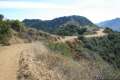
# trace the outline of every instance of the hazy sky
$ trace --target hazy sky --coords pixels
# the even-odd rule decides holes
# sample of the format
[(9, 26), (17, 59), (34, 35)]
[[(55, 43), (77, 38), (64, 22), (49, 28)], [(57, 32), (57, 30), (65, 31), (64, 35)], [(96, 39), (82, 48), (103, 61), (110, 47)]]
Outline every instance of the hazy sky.
[(34, 18), (35, 19), (44, 19), (42, 20), (49, 19), (53, 19), (53, 18), (62, 16), (77, 15), (84, 16), (91, 20), (95, 23), (106, 20), (118, 17), (120, 17), (120, 0), (0, 0), (0, 14), (2, 14), (6, 16), (6, 18), (15, 19), (17, 19), (22, 20), (26, 18), (30, 19)]

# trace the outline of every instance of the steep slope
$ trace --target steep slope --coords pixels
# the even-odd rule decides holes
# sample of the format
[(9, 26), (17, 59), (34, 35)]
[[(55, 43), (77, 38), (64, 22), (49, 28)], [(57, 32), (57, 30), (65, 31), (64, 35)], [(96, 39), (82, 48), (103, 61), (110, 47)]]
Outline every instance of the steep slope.
[(102, 77), (95, 66), (94, 62), (91, 61), (86, 59), (81, 59), (80, 62), (76, 62), (70, 59), (65, 57), (58, 54), (55, 54), (48, 50), (43, 44), (39, 43), (36, 43), (40, 45), (34, 45), (34, 48), (30, 49), (32, 50), (27, 50), (22, 53), (19, 60), (19, 65), (18, 76), (18, 80), (96, 80)]
[(116, 31), (120, 31), (120, 18), (115, 18), (115, 19), (104, 21), (100, 23), (97, 24), (98, 26), (103, 27), (107, 27), (112, 29)]
[(30, 19), (32, 20), (28, 19), (23, 20), (23, 22), (26, 26), (40, 29), (47, 31), (55, 30), (56, 29), (60, 27), (65, 25), (66, 24), (70, 24), (78, 26), (97, 26), (95, 25), (91, 22), (91, 21), (86, 18), (87, 17), (72, 15), (74, 16), (67, 16), (56, 18), (52, 20), (48, 20), (44, 21), (37, 19)]
[(38, 42), (35, 43), (25, 44), (14, 45), (0, 48), (1, 53), (0, 56), (0, 80), (47, 80), (82, 80), (80, 79), (87, 80), (95, 80), (101, 76), (94, 64), (95, 63), (86, 59), (81, 59), (81, 61), (80, 62), (76, 62), (68, 58), (66, 58), (60, 55), (56, 54), (54, 54), (45, 47), (42, 43)]

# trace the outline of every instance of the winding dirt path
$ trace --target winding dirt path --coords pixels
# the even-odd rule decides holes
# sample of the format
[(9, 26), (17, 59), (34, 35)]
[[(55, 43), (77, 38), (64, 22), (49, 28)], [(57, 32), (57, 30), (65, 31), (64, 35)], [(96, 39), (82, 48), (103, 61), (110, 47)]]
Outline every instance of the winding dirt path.
[(67, 41), (71, 41), (78, 38), (78, 36), (66, 36), (63, 38), (59, 38), (61, 39), (56, 42), (60, 43), (58, 42), (63, 42), (63, 43)]
[(107, 34), (103, 32), (104, 30), (105, 29), (101, 29), (97, 31), (96, 30), (96, 34), (89, 35), (85, 35), (86, 38), (97, 37), (101, 37), (107, 35)]
[(17, 77), (16, 79), (17, 75), (18, 65), (19, 54), (23, 51), (31, 47), (32, 44), (16, 44), (18, 45), (14, 45), (3, 47), (0, 48), (0, 80), (17, 80)]
[[(101, 29), (97, 31), (96, 32), (95, 34), (87, 35), (82, 35), (86, 38), (89, 38), (100, 37), (108, 35), (102, 31), (104, 31), (104, 29)], [(71, 41), (78, 38), (78, 36), (64, 36), (64, 38), (60, 37), (58, 41), (56, 42), (60, 43), (63, 42), (63, 43), (67, 41)]]

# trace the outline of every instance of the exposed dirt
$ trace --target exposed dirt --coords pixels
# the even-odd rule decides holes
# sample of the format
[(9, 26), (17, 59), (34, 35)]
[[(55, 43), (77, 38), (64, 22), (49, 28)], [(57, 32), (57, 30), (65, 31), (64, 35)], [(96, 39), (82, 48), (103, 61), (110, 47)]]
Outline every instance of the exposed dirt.
[[(69, 41), (73, 41), (79, 37), (77, 36), (65, 36), (63, 37), (58, 37), (56, 42), (61, 43), (59, 42), (64, 42), (62, 43)], [(97, 31), (96, 32), (95, 34), (87, 35), (82, 35), (87, 38), (97, 37), (101, 37), (107, 35), (107, 34), (103, 32), (104, 30), (105, 29), (101, 29)]]
[(15, 74), (17, 74), (18, 66), (18, 61), (19, 55), (20, 53), (28, 48), (32, 47), (30, 45), (32, 44), (17, 44), (19, 45), (15, 45), (3, 47), (0, 48), (0, 80), (16, 80), (17, 75)]
[(63, 38), (61, 38), (56, 42), (60, 43), (58, 42), (63, 42), (63, 43), (67, 41), (74, 41), (72, 40), (79, 38), (76, 36), (66, 36)]
[(97, 31), (96, 30), (96, 34), (90, 35), (85, 35), (86, 38), (97, 37), (101, 37), (107, 35), (107, 34), (103, 32), (104, 30), (105, 29), (101, 29)]

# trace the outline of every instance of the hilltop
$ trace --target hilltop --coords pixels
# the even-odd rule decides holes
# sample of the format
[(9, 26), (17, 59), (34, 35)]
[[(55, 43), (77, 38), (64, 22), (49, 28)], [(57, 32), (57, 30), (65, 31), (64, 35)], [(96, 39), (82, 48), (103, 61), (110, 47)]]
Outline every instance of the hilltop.
[(46, 31), (51, 33), (57, 30), (61, 27), (63, 27), (67, 25), (74, 25), (80, 27), (78, 28), (85, 27), (95, 27), (97, 26), (90, 21), (90, 20), (83, 16), (80, 16), (74, 15), (72, 16), (67, 16), (56, 18), (52, 20), (46, 20), (42, 21), (44, 20), (34, 19), (27, 19), (23, 20), (23, 22), (26, 26), (39, 29)]

